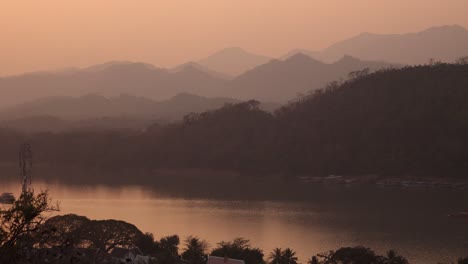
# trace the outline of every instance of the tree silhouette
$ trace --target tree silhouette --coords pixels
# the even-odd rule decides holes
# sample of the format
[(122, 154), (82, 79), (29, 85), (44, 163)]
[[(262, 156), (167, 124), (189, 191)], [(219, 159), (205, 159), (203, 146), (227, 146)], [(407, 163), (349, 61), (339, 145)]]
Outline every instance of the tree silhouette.
[(223, 241), (219, 243), (217, 247), (212, 250), (211, 254), (212, 256), (225, 257), (236, 259), (244, 260), (246, 264), (260, 264), (264, 263), (263, 256), (263, 252), (258, 248), (252, 248), (249, 240), (242, 238), (237, 238), (233, 240), (228, 242)]
[(206, 253), (208, 249), (208, 244), (206, 241), (202, 240), (195, 236), (188, 236), (184, 241), (184, 251), (181, 255), (182, 259), (186, 261), (190, 264), (202, 264), (206, 263), (207, 259), (207, 255)]
[(298, 259), (295, 252), (289, 248), (287, 248), (283, 250), (280, 248), (275, 248), (270, 254), (269, 256), (270, 264), (297, 264)]
[(37, 231), (47, 218), (42, 214), (46, 212), (59, 211), (58, 203), (53, 205), (49, 196), (48, 192), (41, 192), (36, 195), (32, 192), (21, 193), (19, 198), (13, 202), (12, 206), (5, 210), (0, 210), (0, 263), (14, 263), (19, 258), (23, 258), (27, 255), (31, 255), (31, 250), (36, 242), (33, 238), (37, 237)]

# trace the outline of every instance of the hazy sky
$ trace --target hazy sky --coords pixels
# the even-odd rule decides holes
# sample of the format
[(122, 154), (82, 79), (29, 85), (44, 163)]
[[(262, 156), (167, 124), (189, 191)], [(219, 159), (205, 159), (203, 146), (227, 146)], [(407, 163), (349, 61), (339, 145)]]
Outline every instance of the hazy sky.
[(384, 33), (402, 33), (419, 31), (432, 26), (458, 24), (468, 29), (468, 0), (306, 0), (302, 1), (250, 0), (235, 0), (229, 1), (215, 0), (167, 1), (147, 0), (0, 0), (0, 75), (11, 74), (26, 71), (53, 69), (71, 66), (85, 66), (112, 60), (127, 60), (148, 62), (163, 67), (172, 66), (190, 60), (197, 60), (225, 47), (238, 46), (256, 53), (272, 56), (280, 56), (294, 48), (321, 49), (335, 42), (363, 32)]

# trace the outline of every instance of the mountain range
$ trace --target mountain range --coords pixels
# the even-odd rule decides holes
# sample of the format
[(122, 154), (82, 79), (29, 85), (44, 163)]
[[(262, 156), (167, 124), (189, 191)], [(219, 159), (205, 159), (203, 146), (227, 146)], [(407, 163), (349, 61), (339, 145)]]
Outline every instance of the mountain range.
[[(468, 30), (458, 25), (445, 25), (447, 26), (432, 27), (422, 31), (413, 33), (397, 34), (387, 34), (363, 33), (350, 38), (337, 42), (322, 50), (315, 51), (304, 49), (294, 49), (277, 59), (283, 60), (298, 53), (302, 53), (318, 60), (330, 63), (338, 60), (346, 55), (356, 57), (362, 60), (385, 61), (392, 63), (414, 65), (427, 63), (431, 58), (437, 61), (448, 62), (453, 62), (463, 56), (468, 56)], [(205, 59), (199, 61), (200, 64), (215, 71), (236, 77), (245, 72), (268, 62), (274, 58), (250, 53), (239, 48), (229, 48), (217, 52)]]
[(449, 62), (455, 62), (459, 57), (468, 56), (468, 30), (458, 25), (434, 27), (419, 32), (402, 34), (383, 34), (363, 33), (356, 36), (339, 42), (332, 45), (321, 51), (310, 51), (302, 49), (294, 50), (282, 57), (286, 58), (299, 52), (306, 54), (316, 59), (329, 62), (334, 61), (345, 55), (353, 56), (365, 60), (381, 60), (394, 63), (415, 65), (427, 63), (431, 59), (436, 61)]
[(238, 48), (227, 48), (196, 62), (187, 62), (171, 69), (159, 68), (147, 63), (133, 62), (111, 62), (95, 65), (85, 68), (70, 68), (53, 72), (36, 72), (13, 76), (0, 77), (0, 110), (22, 103), (48, 97), (79, 97), (89, 94), (99, 94), (105, 97), (118, 97), (122, 93), (157, 101), (167, 100), (180, 93), (187, 93), (207, 97), (221, 97), (245, 100), (256, 99), (265, 102), (273, 102), (284, 103), (293, 99), (298, 95), (320, 88), (333, 81), (347, 78), (349, 72), (362, 70), (366, 68), (373, 70), (398, 66), (402, 64), (416, 64), (428, 62), (430, 58), (443, 61), (453, 61), (457, 58), (468, 54), (468, 30), (456, 25), (431, 28), (420, 32), (396, 35), (384, 35), (365, 33), (335, 44), (321, 51), (295, 50), (278, 59), (254, 54)]
[(346, 56), (335, 63), (328, 64), (317, 61), (303, 54), (297, 54), (285, 60), (271, 60), (232, 79), (227, 79), (223, 74), (209, 70), (205, 67), (193, 62), (182, 65), (173, 69), (161, 69), (145, 63), (113, 62), (97, 65), (82, 69), (74, 69), (65, 71), (42, 73), (32, 73), (16, 76), (0, 78), (0, 91), (3, 95), (0, 99), (0, 106), (11, 107), (17, 104), (46, 97), (81, 96), (88, 94), (99, 94), (106, 97), (114, 97), (123, 94), (128, 94), (158, 101), (166, 100), (180, 93), (188, 93), (208, 97), (228, 97), (236, 99), (255, 99), (265, 102), (278, 102), (283, 103), (295, 98), (297, 94), (320, 88), (327, 83), (342, 78), (346, 78), (349, 72), (369, 68), (373, 70), (392, 66), (383, 62), (368, 62)]
[(334, 80), (347, 79), (350, 72), (366, 69), (373, 71), (384, 68), (396, 67), (398, 65), (393, 65), (385, 62), (369, 61), (362, 61), (356, 58), (349, 56), (345, 56), (335, 62), (330, 64), (321, 62), (301, 53), (298, 53), (284, 60), (273, 60), (265, 64), (259, 66), (249, 71), (234, 79), (229, 83), (224, 96), (238, 98), (245, 100), (253, 98), (263, 101), (283, 102), (294, 99), (298, 96), (323, 87)]

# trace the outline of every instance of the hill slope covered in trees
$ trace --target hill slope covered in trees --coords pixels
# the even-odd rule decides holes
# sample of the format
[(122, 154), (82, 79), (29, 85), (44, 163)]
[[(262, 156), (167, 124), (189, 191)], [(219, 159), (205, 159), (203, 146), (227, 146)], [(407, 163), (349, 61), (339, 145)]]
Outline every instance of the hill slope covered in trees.
[[(182, 122), (163, 126), (152, 126), (146, 132), (132, 133), (87, 133), (37, 134), (30, 139), (36, 151), (36, 161), (102, 167), (193, 168), (219, 169), (260, 173), (274, 173), (324, 175), (335, 174), (361, 175), (365, 174), (463, 176), (468, 172), (468, 103), (468, 64), (437, 64), (385, 70), (370, 74), (365, 72), (355, 73), (355, 78), (343, 83), (332, 83), (322, 90), (316, 91), (272, 113), (261, 110), (256, 101), (227, 105), (222, 108), (204, 113), (187, 115)], [(16, 147), (24, 136), (3, 130), (0, 137), (2, 148), (0, 153), (2, 161), (14, 160)]]

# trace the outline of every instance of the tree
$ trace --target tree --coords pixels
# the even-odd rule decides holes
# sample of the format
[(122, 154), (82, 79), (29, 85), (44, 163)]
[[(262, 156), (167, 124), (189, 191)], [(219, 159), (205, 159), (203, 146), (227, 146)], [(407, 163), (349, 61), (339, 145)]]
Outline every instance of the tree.
[(153, 234), (147, 232), (137, 239), (136, 243), (134, 244), (146, 255), (151, 255), (156, 252), (156, 245), (154, 239)]
[(250, 245), (250, 241), (246, 239), (242, 238), (237, 238), (232, 241), (228, 242), (223, 241), (219, 243), (217, 248), (213, 249), (211, 255), (221, 257), (227, 257), (235, 259), (239, 259), (244, 260), (246, 264), (261, 264), (266, 262), (263, 259), (263, 252), (258, 248), (252, 248)]
[(32, 192), (24, 193), (16, 200), (15, 200), (10, 208), (5, 210), (0, 210), (0, 263), (15, 263), (17, 259), (23, 258), (27, 255), (31, 255), (32, 249), (35, 243), (34, 238), (35, 234), (47, 218), (42, 214), (46, 212), (58, 211), (59, 209), (58, 203), (54, 206), (46, 190), (36, 195)]
[(160, 241), (155, 242), (155, 254), (152, 256), (155, 256), (161, 264), (162, 263), (169, 264), (176, 263), (179, 258), (178, 249), (179, 243), (180, 245), (180, 240), (178, 236), (177, 235), (173, 235), (171, 236), (164, 237), (159, 240)]
[(56, 216), (52, 217), (46, 221), (41, 227), (38, 233), (39, 238), (38, 239), (39, 243), (41, 247), (47, 246), (48, 247), (81, 247), (85, 239), (83, 236), (82, 231), (85, 225), (89, 224), (92, 221), (86, 217), (73, 214), (68, 214), (66, 215)]
[(272, 264), (282, 264), (283, 256), (282, 252), (283, 253), (281, 248), (275, 248), (269, 255), (269, 263)]
[(275, 248), (270, 254), (269, 256), (270, 264), (297, 264), (298, 257), (297, 259), (296, 255), (296, 252), (295, 252), (289, 248), (287, 248), (283, 250), (280, 248)]
[(307, 263), (310, 264), (319, 264), (319, 260), (318, 260), (317, 256), (312, 256), (310, 260), (309, 259)]
[(283, 253), (284, 264), (297, 264), (298, 257), (297, 259), (296, 255), (296, 251), (295, 253), (292, 249), (289, 248), (286, 248), (282, 253)]
[(207, 259), (207, 255), (206, 252), (208, 249), (208, 243), (204, 240), (202, 240), (195, 236), (188, 236), (184, 241), (184, 252), (181, 254), (182, 258), (190, 264), (202, 264), (206, 263)]
[(118, 247), (130, 247), (135, 246), (138, 239), (142, 237), (143, 233), (135, 226), (126, 222), (117, 220), (93, 220), (88, 223), (83, 227), (82, 231), (82, 238), (89, 241), (89, 247), (94, 247), (106, 252), (110, 252), (113, 248)]
[(164, 250), (168, 252), (171, 255), (175, 257), (178, 257), (178, 247), (180, 243), (180, 239), (178, 235), (171, 235), (173, 236), (169, 236), (161, 238), (160, 241), (156, 243), (159, 248)]
[(360, 246), (355, 247), (343, 247), (335, 251), (330, 251), (326, 253), (318, 254), (312, 257), (308, 262), (308, 264), (373, 264), (409, 264), (408, 260), (402, 256), (397, 254), (394, 250), (389, 250), (385, 256), (376, 255), (371, 249)]
[(378, 263), (378, 259), (375, 253), (371, 249), (359, 246), (357, 247), (344, 247), (337, 250), (332, 256), (332, 260), (344, 264), (352, 264), (356, 263), (365, 264), (374, 264)]
[(397, 254), (394, 250), (389, 250), (386, 255), (383, 259), (382, 263), (387, 264), (408, 264), (408, 260), (402, 256)]

